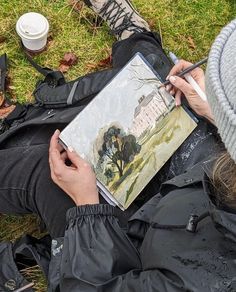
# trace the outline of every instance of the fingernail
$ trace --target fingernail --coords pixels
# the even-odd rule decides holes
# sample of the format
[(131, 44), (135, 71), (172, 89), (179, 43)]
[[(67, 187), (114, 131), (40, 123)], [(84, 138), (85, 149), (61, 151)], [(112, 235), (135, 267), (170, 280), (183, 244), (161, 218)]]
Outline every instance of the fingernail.
[(82, 159), (86, 159), (84, 158), (86, 157), (84, 153), (81, 153), (80, 155)]
[(57, 128), (56, 131), (55, 130), (54, 134), (59, 134), (60, 132)]
[(180, 105), (179, 101), (175, 101), (176, 107), (180, 107), (181, 103)]
[(166, 80), (169, 80), (169, 76), (170, 78), (169, 74), (166, 78)]
[(73, 147), (69, 146), (68, 147), (68, 151), (72, 153), (73, 151), (74, 153), (74, 151)]
[(167, 91), (171, 91), (170, 90), (172, 86), (171, 85), (167, 85), (166, 88)]
[(176, 81), (176, 77), (172, 76), (169, 78), (169, 79), (171, 83), (175, 83)]

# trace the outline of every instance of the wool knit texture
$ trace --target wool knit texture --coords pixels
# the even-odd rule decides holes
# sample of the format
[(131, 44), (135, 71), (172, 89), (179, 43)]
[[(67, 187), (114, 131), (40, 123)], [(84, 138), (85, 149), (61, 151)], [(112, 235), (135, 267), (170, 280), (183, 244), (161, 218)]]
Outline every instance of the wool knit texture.
[(234, 20), (224, 28), (216, 39), (210, 51), (206, 74), (206, 89), (207, 97), (214, 115), (216, 125), (218, 128), (219, 133), (229, 153), (236, 163), (236, 20)]

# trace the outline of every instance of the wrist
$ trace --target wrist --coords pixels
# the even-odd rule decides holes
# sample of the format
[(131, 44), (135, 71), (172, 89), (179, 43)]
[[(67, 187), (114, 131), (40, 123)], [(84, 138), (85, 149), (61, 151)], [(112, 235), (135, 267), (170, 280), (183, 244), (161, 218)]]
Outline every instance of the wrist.
[(76, 206), (91, 205), (99, 204), (99, 196), (97, 190), (96, 192), (81, 196), (75, 198), (74, 203), (75, 201)]
[(215, 121), (213, 117), (214, 116), (208, 115), (203, 116), (211, 123), (214, 125), (215, 125)]
[(208, 108), (203, 115), (204, 119), (205, 118), (214, 125), (215, 125), (214, 117), (210, 108)]

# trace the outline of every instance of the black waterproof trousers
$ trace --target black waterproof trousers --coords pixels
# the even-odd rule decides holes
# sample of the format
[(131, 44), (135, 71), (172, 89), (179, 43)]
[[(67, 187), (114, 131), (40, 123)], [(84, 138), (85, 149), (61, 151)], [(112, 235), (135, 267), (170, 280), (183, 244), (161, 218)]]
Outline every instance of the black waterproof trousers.
[[(54, 184), (50, 177), (50, 172), (48, 160), (48, 146), (51, 135), (57, 127), (57, 124), (51, 126), (28, 129), (25, 133), (14, 137), (14, 141), (10, 141), (4, 145), (4, 148), (0, 149), (0, 213), (11, 214), (19, 214), (35, 213), (41, 218), (50, 234), (54, 238), (63, 236), (66, 223), (66, 211), (74, 205), (73, 201), (58, 187)], [(124, 213), (122, 217), (126, 218), (131, 214), (145, 201), (158, 192), (161, 183), (166, 179), (182, 173), (185, 169), (210, 156), (215, 152), (214, 145), (216, 145), (215, 137), (206, 122), (201, 121), (193, 134), (189, 137), (163, 169), (152, 181), (142, 194), (128, 211)], [(172, 65), (162, 49), (159, 36), (149, 32), (145, 33), (135, 34), (128, 39), (117, 42), (113, 45), (113, 50), (112, 55), (114, 68), (120, 68), (125, 65), (130, 58), (137, 52), (141, 52), (164, 80), (167, 75)]]

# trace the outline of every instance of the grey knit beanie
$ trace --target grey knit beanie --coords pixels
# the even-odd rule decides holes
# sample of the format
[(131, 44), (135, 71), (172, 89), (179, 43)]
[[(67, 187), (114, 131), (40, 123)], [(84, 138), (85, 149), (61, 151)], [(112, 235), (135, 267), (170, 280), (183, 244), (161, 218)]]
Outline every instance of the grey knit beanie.
[(206, 87), (207, 97), (211, 107), (219, 133), (229, 153), (236, 163), (236, 20), (234, 20), (224, 28), (216, 39), (211, 49), (206, 72)]

